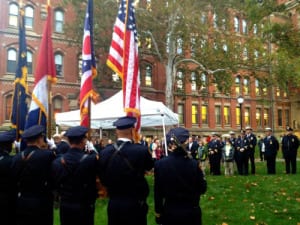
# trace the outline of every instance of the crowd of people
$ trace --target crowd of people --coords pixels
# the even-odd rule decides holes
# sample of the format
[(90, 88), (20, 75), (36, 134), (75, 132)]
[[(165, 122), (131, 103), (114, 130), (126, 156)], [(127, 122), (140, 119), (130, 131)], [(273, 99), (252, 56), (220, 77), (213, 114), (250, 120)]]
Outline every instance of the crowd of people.
[[(107, 208), (108, 225), (146, 225), (148, 209), (147, 200), (150, 191), (145, 175), (151, 170), (154, 177), (154, 197), (155, 217), (157, 224), (168, 225), (202, 225), (200, 203), (200, 196), (206, 192), (207, 184), (205, 177), (205, 171), (209, 170), (210, 175), (220, 175), (223, 162), (225, 176), (234, 175), (236, 167), (239, 175), (255, 174), (255, 147), (259, 148), (261, 160), (266, 162), (268, 174), (276, 174), (276, 157), (280, 144), (274, 136), (270, 127), (266, 129), (265, 137), (256, 137), (251, 127), (247, 127), (238, 134), (231, 132), (224, 136), (214, 133), (209, 137), (192, 137), (187, 129), (178, 127), (169, 130), (164, 141), (156, 137), (149, 141), (143, 136), (139, 143), (133, 143), (135, 118), (126, 116), (118, 119), (114, 123), (117, 138), (115, 141), (109, 140), (106, 146), (102, 140), (93, 143), (88, 140), (88, 129), (81, 126), (72, 127), (60, 135), (54, 135), (52, 141), (45, 138), (45, 127), (38, 125), (33, 126), (23, 132), (22, 137), (26, 147), (15, 155), (10, 154), (15, 140), (15, 131), (0, 132), (0, 207), (1, 225), (53, 225), (53, 211), (54, 203), (58, 201), (60, 225), (94, 225), (95, 206), (100, 182), (106, 189), (109, 197)], [(280, 141), (286, 165), (286, 173), (296, 174), (296, 160), (299, 143), (298, 137), (293, 134), (292, 128), (288, 127), (287, 132)]]

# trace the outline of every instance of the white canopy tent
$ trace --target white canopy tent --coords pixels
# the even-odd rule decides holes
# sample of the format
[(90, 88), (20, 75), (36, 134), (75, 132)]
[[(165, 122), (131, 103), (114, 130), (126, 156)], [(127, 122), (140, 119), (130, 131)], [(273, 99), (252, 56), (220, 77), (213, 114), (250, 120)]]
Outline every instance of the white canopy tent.
[[(91, 128), (100, 129), (109, 129), (114, 128), (113, 123), (116, 119), (120, 117), (125, 116), (125, 112), (123, 110), (123, 95), (121, 90), (118, 93), (106, 100), (97, 104), (91, 104)], [(141, 127), (150, 127), (170, 125), (178, 125), (178, 115), (172, 111), (161, 102), (149, 100), (141, 96), (141, 100), (140, 104), (141, 110)], [(76, 126), (80, 124), (80, 110), (68, 111), (70, 112), (57, 113), (55, 116), (56, 124), (60, 125), (71, 126)]]

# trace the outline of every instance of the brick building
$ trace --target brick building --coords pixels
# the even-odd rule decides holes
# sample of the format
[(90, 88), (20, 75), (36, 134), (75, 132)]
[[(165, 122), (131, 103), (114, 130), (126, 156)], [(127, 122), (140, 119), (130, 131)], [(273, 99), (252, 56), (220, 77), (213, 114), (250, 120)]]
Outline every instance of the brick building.
[[(299, 129), (300, 117), (297, 112), (300, 106), (300, 101), (294, 96), (275, 88), (268, 89), (260, 87), (259, 81), (246, 70), (241, 70), (233, 74), (235, 82), (229, 95), (220, 94), (215, 85), (210, 82), (210, 76), (200, 75), (203, 82), (203, 87), (198, 87), (194, 80), (195, 75), (192, 71), (183, 73), (178, 67), (176, 86), (174, 90), (174, 111), (179, 114), (180, 124), (185, 126), (191, 130), (193, 134), (208, 133), (212, 131), (227, 132), (231, 130), (239, 130), (241, 123), (240, 118), (242, 114), (242, 126), (250, 125), (257, 132), (262, 132), (265, 127), (271, 126), (279, 133), (283, 131), (286, 125)], [(54, 112), (63, 112), (78, 108), (78, 99), (80, 87), (80, 60), (81, 48), (75, 43), (69, 40), (64, 28), (65, 24), (69, 23), (76, 16), (71, 7), (63, 8), (59, 5), (61, 1), (53, 0), (51, 2), (53, 13), (53, 44), (58, 82), (52, 88), (53, 93), (52, 104)], [(0, 111), (0, 126), (9, 126), (13, 91), (13, 85), (18, 49), (18, 17), (19, 1), (9, 0), (0, 2), (0, 41), (1, 45), (0, 52), (0, 104), (3, 106)], [(28, 79), (28, 86), (31, 93), (33, 86), (33, 73), (35, 69), (42, 32), (46, 17), (46, 2), (25, 0), (23, 4), (25, 8), (26, 30), (28, 64), (29, 68)], [(165, 101), (165, 68), (141, 48), (140, 52), (141, 84), (141, 92), (143, 96), (153, 100)], [(94, 82), (101, 99), (106, 99), (118, 91), (121, 87), (117, 77), (105, 74)], [(297, 5), (289, 3), (291, 7), (289, 8), (290, 14), (296, 24), (299, 24)], [(243, 96), (244, 100), (241, 109), (237, 101), (237, 96)], [(243, 22), (241, 17), (238, 22), (239, 31), (243, 33)], [(187, 82), (181, 82), (181, 77), (188, 77)], [(155, 128), (148, 131), (151, 133)], [(181, 89), (185, 90), (183, 94)]]

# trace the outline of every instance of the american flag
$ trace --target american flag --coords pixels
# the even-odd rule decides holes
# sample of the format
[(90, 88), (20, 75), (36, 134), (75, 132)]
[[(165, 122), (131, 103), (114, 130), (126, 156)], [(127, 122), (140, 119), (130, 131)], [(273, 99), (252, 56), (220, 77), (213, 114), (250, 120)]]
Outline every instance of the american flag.
[(83, 39), (82, 52), (82, 75), (81, 80), (80, 101), (80, 105), (81, 125), (90, 128), (90, 122), (89, 101), (91, 101), (92, 96), (94, 92), (93, 89), (93, 78), (97, 75), (96, 69), (95, 58), (93, 44), (93, 0), (88, 0), (88, 4), (86, 10)]
[(140, 124), (141, 120), (140, 115), (140, 74), (139, 69), (138, 50), (137, 29), (136, 31), (135, 17), (134, 13), (135, 13), (134, 5), (132, 0), (122, 0), (119, 8), (118, 15), (115, 22), (111, 45), (107, 62), (108, 66), (121, 77), (122, 81), (123, 91), (123, 104), (124, 110), (128, 116), (133, 116), (137, 118), (136, 129), (136, 134), (135, 141), (138, 141), (138, 137), (140, 132)]

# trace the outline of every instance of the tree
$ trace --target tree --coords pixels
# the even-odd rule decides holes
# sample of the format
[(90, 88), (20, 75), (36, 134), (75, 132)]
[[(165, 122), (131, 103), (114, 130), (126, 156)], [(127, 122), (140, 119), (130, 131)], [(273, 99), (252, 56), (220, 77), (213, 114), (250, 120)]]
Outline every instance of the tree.
[[(277, 4), (272, 0), (257, 1), (253, 0), (174, 0), (170, 1), (160, 0), (141, 0), (136, 2), (136, 13), (139, 38), (141, 43), (150, 42), (147, 46), (141, 45), (140, 56), (150, 55), (164, 65), (166, 78), (166, 105), (172, 109), (174, 108), (173, 97), (176, 74), (179, 69), (186, 72), (184, 80), (188, 81), (190, 72), (196, 70), (199, 77), (195, 80), (201, 83), (201, 74), (205, 73), (209, 78), (210, 82), (214, 82), (221, 93), (230, 93), (234, 74), (243, 69), (251, 70), (254, 76), (260, 76), (259, 71), (267, 72), (272, 63), (272, 71), (275, 76), (273, 80), (279, 84), (287, 83), (291, 78), (291, 74), (296, 75), (299, 51), (291, 52), (290, 48), (297, 46), (298, 37), (291, 26), (274, 27), (269, 25), (260, 30), (261, 35), (253, 35), (253, 30), (262, 24), (266, 23), (266, 19), (274, 12), (280, 12), (285, 9)], [(111, 40), (112, 28), (116, 15), (118, 4), (116, 0), (97, 0), (95, 4), (95, 45), (100, 57), (101, 56), (99, 69), (102, 75), (110, 73), (105, 64), (105, 56), (108, 51)], [(74, 39), (81, 43), (82, 24), (85, 8), (80, 0), (64, 0), (73, 5), (77, 15), (82, 15), (76, 18), (73, 25), (70, 25)], [(235, 15), (244, 22), (237, 29), (246, 26), (245, 30), (239, 33), (234, 32), (235, 27), (234, 20)], [(275, 53), (266, 54), (266, 45), (276, 43), (279, 51)]]

